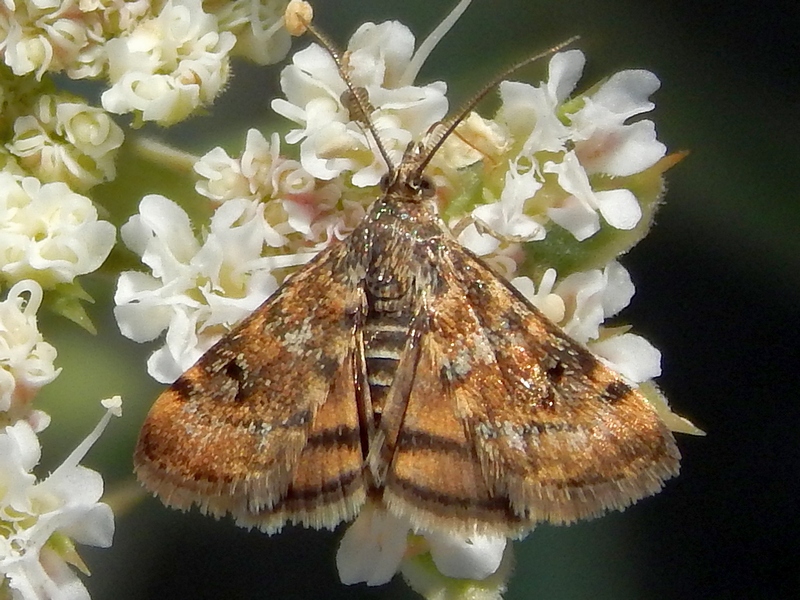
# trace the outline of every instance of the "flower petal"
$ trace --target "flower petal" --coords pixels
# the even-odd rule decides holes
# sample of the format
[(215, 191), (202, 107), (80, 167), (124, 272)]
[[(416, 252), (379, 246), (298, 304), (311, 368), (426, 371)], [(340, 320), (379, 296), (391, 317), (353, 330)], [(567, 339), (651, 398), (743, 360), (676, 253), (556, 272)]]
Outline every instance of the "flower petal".
[(462, 579), (482, 580), (496, 572), (501, 563), (507, 542), (506, 537), (492, 537), (476, 535), (468, 538), (454, 536), (444, 532), (424, 533), (429, 544), (431, 556), (438, 570), (447, 577)]
[(594, 193), (595, 202), (604, 219), (613, 227), (623, 230), (629, 230), (634, 228), (638, 223), (642, 216), (641, 208), (634, 194), (629, 189), (615, 189), (617, 190), (598, 191)]
[(661, 374), (661, 353), (649, 342), (640, 336), (629, 333), (624, 333), (604, 340), (592, 343), (591, 348), (593, 352), (610, 362), (615, 369), (626, 378), (636, 383), (640, 383), (655, 378)]
[(382, 510), (366, 505), (362, 509), (358, 517), (347, 529), (339, 547), (336, 557), (336, 563), (342, 583), (349, 585), (363, 582), (370, 586), (382, 585), (390, 581), (397, 572), (406, 550), (409, 527), (407, 522), (399, 519)]

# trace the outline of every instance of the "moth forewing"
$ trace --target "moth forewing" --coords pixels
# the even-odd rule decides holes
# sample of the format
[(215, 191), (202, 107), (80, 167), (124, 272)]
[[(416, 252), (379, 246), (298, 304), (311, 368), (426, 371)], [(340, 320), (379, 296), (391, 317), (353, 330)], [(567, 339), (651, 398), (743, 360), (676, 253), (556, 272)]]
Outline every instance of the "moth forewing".
[[(643, 397), (586, 350), (563, 333), (479, 259), (451, 240), (444, 242), (434, 264), (440, 284), (425, 304), (425, 327), (417, 345), (415, 365), (399, 368), (397, 385), (411, 388), (385, 410), (403, 417), (381, 419), (382, 461), (388, 467), (383, 498), (390, 511), (407, 518), (418, 528), (517, 536), (525, 533), (538, 521), (565, 523), (623, 507), (659, 490), (664, 480), (677, 473), (679, 455), (672, 436)], [(414, 373), (409, 386), (407, 373)]]
[[(156, 400), (142, 428), (134, 456), (135, 472), (144, 485), (169, 505), (186, 510), (192, 504), (217, 517), (230, 512), (241, 523), (276, 531), (285, 521), (330, 526), (354, 515), (363, 500), (361, 422), (357, 415), (352, 355), (355, 351), (354, 327), (363, 299), (358, 288), (349, 280), (346, 245), (337, 242), (288, 279), (281, 288), (249, 317), (216, 344)], [(315, 508), (310, 510), (308, 500), (297, 499), (313, 497)]]
[(680, 455), (672, 435), (643, 396), (538, 311), (521, 294), (474, 255), (455, 244), (448, 250), (450, 269), (471, 309), (474, 338), (483, 350), (480, 358), (466, 364), (448, 341), (452, 334), (440, 319), (432, 331), (439, 336), (449, 369), (448, 379), (461, 411), (469, 416), (467, 422), (485, 473), (492, 478), (494, 495), (507, 495), (514, 512), (531, 522), (546, 521), (565, 523), (624, 507), (659, 490), (665, 480), (677, 474)]

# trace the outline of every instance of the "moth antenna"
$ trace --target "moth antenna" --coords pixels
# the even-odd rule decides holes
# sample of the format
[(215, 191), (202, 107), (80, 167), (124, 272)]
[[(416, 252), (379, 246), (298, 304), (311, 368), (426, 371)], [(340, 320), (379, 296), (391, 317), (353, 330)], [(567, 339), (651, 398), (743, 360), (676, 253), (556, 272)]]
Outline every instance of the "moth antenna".
[(386, 163), (389, 170), (390, 179), (394, 179), (395, 167), (379, 136), (374, 124), (370, 118), (370, 108), (365, 89), (355, 86), (352, 82), (342, 63), (340, 54), (333, 43), (307, 20), (302, 17), (298, 17), (303, 23), (307, 32), (325, 49), (335, 62), (338, 71), (349, 91), (349, 100), (352, 104), (351, 109), (355, 107), (356, 120), (360, 121), (369, 129), (382, 157)]
[(443, 122), (447, 126), (435, 142), (428, 150), (424, 158), (420, 162), (416, 171), (417, 175), (421, 175), (435, 154), (447, 139), (476, 106), (490, 92), (504, 80), (516, 71), (529, 64), (553, 54), (578, 40), (580, 36), (576, 35), (569, 38), (544, 51), (516, 62), (501, 72), (475, 94), (454, 117)]

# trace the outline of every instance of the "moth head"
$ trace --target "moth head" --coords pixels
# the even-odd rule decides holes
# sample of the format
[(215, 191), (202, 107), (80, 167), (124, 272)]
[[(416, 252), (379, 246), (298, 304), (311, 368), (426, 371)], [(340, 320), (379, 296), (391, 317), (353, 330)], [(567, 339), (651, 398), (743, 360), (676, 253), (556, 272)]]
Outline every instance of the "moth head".
[(389, 171), (381, 178), (380, 185), (383, 192), (397, 194), (411, 202), (418, 202), (432, 198), (435, 194), (436, 188), (432, 179), (425, 174), (423, 164), (427, 164), (428, 153), (424, 142), (412, 142), (407, 146), (402, 160), (397, 167), (390, 166)]

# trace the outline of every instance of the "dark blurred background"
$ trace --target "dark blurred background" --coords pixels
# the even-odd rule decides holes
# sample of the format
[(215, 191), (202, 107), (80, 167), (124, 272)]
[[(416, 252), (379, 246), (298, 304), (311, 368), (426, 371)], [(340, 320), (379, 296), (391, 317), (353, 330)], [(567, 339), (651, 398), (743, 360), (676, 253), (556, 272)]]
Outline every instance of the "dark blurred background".
[[(625, 68), (647, 68), (662, 79), (654, 114), (660, 138), (673, 150), (691, 150), (689, 157), (668, 173), (669, 191), (653, 232), (622, 261), (631, 271), (638, 292), (623, 317), (662, 351), (664, 375), (658, 381), (676, 409), (708, 432), (707, 438), (680, 437), (683, 473), (660, 494), (620, 514), (566, 528), (542, 526), (516, 547), (517, 565), (506, 598), (621, 600), (671, 598), (800, 598), (800, 556), (798, 538), (800, 352), (798, 348), (800, 285), (800, 122), (798, 17), (778, 1), (648, 0), (541, 0), (476, 0), (427, 62), (419, 81), (442, 79), (449, 83), (455, 103), (462, 101), (504, 66), (577, 33), (588, 61), (583, 85)], [(87, 580), (93, 599), (415, 598), (399, 579), (379, 589), (340, 586), (333, 561), (339, 534), (293, 529), (274, 537), (237, 529), (232, 523), (169, 511), (150, 498), (121, 510), (113, 548), (80, 550), (94, 575)], [(130, 478), (130, 457), (139, 425), (160, 388), (146, 376), (144, 362), (151, 349), (121, 339), (111, 316), (112, 281), (97, 278), (87, 284), (99, 302), (91, 311), (102, 333), (95, 338), (59, 321), (44, 320), (45, 333), (58, 348), (63, 375), (46, 390), (44, 401), (54, 423), (44, 438), (44, 466), (57, 464), (90, 428), (100, 398), (122, 392), (126, 416), (114, 422), (85, 462), (103, 473), (112, 494)], [(237, 63), (229, 90), (209, 114), (171, 132), (154, 131), (200, 153), (222, 141), (240, 141), (249, 126), (273, 127), (269, 101), (275, 94), (279, 67), (264, 70)], [(456, 2), (426, 0), (382, 1), (317, 1), (316, 22), (342, 45), (361, 22), (398, 19), (410, 26), (420, 41)], [(543, 72), (535, 68), (519, 76), (535, 82)], [(119, 202), (138, 202), (120, 192)]]

